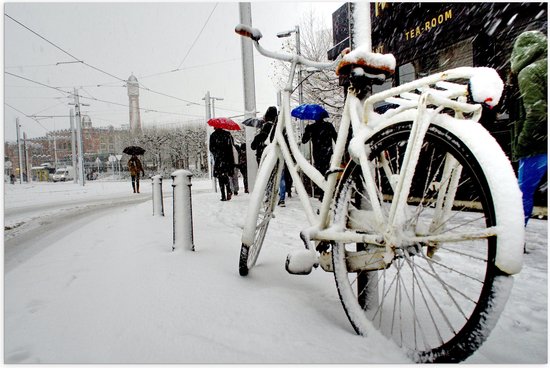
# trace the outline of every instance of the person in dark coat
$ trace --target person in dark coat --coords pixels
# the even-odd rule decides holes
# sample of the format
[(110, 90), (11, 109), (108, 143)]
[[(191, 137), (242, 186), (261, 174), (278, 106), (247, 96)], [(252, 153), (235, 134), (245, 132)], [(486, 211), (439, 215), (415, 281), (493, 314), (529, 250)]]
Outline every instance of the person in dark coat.
[(136, 155), (132, 155), (128, 162), (128, 167), (131, 177), (132, 185), (134, 194), (135, 193), (140, 193), (139, 185), (140, 173), (141, 172), (144, 176), (145, 174), (142, 165), (141, 161), (139, 159)]
[[(262, 154), (266, 146), (265, 142), (269, 139), (270, 141), (273, 139), (275, 131), (275, 127), (278, 121), (278, 114), (276, 106), (270, 106), (266, 111), (264, 115), (264, 123), (261, 128), (260, 132), (258, 132), (251, 143), (251, 148), (256, 151), (256, 159), (259, 166)], [(277, 205), (285, 207), (285, 196), (288, 194), (291, 198), (291, 190), (293, 182), (287, 167), (285, 164), (279, 187), (279, 201)], [(286, 131), (285, 133), (285, 140), (286, 138)]]
[(243, 177), (243, 181), (245, 190), (245, 193), (249, 193), (248, 187), (247, 172), (247, 166), (246, 147), (246, 143), (242, 143), (239, 145), (235, 146), (237, 150), (238, 154), (238, 163), (237, 167), (238, 169), (241, 173)]
[[(320, 171), (322, 175), (325, 175), (329, 168), (330, 164), (330, 160), (333, 153), (333, 142), (335, 142), (337, 137), (337, 133), (334, 127), (331, 123), (325, 121), (323, 117), (315, 121), (315, 123), (306, 126), (302, 139), (302, 143), (305, 144), (311, 140), (312, 144), (312, 154), (315, 168)], [(322, 194), (319, 188), (315, 186), (315, 191), (322, 200)]]
[(533, 210), (535, 193), (542, 179), (547, 172), (548, 165), (547, 146), (547, 132), (548, 128), (547, 117), (547, 37), (539, 31), (527, 31), (519, 35), (514, 44), (510, 60), (511, 72), (511, 78), (519, 90), (517, 116), (514, 120), (513, 151), (513, 158), (519, 161), (518, 180), (523, 196), (524, 218), (526, 226)]
[(214, 159), (214, 170), (213, 175), (218, 179), (221, 195), (221, 201), (231, 200), (232, 194), (229, 178), (233, 175), (235, 163), (233, 156), (233, 140), (231, 134), (227, 131), (216, 127), (214, 131), (210, 136), (209, 147)]
[(259, 166), (261, 158), (263, 152), (266, 146), (266, 141), (269, 136), (272, 140), (274, 133), (274, 129), (273, 129), (276, 124), (278, 119), (278, 114), (276, 106), (269, 106), (264, 115), (264, 123), (256, 135), (251, 143), (251, 149), (256, 151), (256, 159)]

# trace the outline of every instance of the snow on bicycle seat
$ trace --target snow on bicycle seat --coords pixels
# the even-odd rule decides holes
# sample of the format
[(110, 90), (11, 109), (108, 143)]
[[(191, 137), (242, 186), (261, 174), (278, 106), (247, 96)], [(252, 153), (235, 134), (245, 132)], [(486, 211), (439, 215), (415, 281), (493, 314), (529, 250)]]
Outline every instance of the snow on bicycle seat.
[(382, 74), (386, 78), (394, 74), (396, 63), (395, 57), (391, 54), (383, 54), (371, 52), (370, 50), (365, 47), (359, 47), (351, 51), (345, 49), (343, 53), (347, 52), (343, 57), (336, 69), (336, 74), (345, 76), (350, 74), (355, 67), (360, 67), (368, 74), (372, 75), (373, 77)]

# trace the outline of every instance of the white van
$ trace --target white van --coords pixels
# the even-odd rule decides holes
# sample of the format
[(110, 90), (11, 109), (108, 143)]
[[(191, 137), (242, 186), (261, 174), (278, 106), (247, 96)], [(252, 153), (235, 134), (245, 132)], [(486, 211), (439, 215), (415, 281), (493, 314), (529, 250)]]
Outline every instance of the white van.
[(73, 180), (75, 176), (75, 172), (73, 167), (71, 166), (66, 166), (68, 167), (59, 168), (56, 170), (52, 177), (53, 182), (64, 181)]

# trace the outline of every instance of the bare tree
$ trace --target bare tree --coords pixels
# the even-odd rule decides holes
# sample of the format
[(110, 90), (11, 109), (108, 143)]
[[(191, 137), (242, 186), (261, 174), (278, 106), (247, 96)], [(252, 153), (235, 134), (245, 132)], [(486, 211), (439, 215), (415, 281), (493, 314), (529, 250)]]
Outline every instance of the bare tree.
[(153, 162), (158, 172), (162, 172), (163, 168), (162, 155), (166, 141), (169, 139), (167, 136), (165, 131), (161, 129), (156, 128), (149, 128), (143, 129), (143, 134), (138, 138), (138, 142), (142, 145), (153, 159)]
[[(339, 122), (344, 102), (344, 95), (342, 87), (339, 84), (339, 80), (334, 70), (329, 70), (313, 72), (305, 69), (302, 73), (303, 103), (313, 103), (322, 105), (330, 113), (331, 119), (334, 123)], [(332, 46), (332, 32), (330, 28), (326, 28), (319, 24), (318, 18), (313, 8), (301, 18), (300, 25), (300, 50), (302, 55), (310, 60), (321, 61), (328, 61), (327, 56), (327, 52)], [(274, 71), (272, 77), (279, 88), (282, 89), (288, 77), (289, 71), (289, 64), (281, 62), (275, 61), (272, 63)], [(296, 48), (295, 40), (291, 39), (286, 39), (282, 50), (289, 52), (295, 52)], [(297, 94), (293, 94), (293, 99), (297, 105), (298, 98)], [(297, 74), (294, 85), (297, 89)]]
[(145, 156), (145, 160), (152, 160), (156, 171), (160, 174), (165, 174), (176, 169), (187, 169), (192, 170), (195, 174), (200, 174), (206, 166), (206, 125), (201, 121), (199, 122), (182, 122), (170, 127), (156, 127), (143, 129), (143, 134), (138, 139), (138, 144), (143, 146), (146, 150)]

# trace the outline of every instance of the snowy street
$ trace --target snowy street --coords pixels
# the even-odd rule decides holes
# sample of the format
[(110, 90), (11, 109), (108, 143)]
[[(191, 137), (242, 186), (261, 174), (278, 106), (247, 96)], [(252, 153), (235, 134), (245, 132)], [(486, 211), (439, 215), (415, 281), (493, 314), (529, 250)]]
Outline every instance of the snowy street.
[[(71, 183), (4, 184), (4, 363), (385, 363), (411, 363), (402, 350), (375, 331), (365, 338), (356, 335), (342, 308), (332, 274), (317, 269), (307, 276), (288, 275), (284, 267), (288, 251), (303, 248), (298, 232), (308, 226), (297, 197), (287, 199), (285, 208), (277, 208), (256, 266), (245, 279), (238, 274), (241, 231), (249, 196), (242, 190), (228, 202), (221, 202), (210, 181), (192, 178), (192, 197), (195, 252), (183, 249), (172, 250), (172, 213), (171, 180), (164, 180), (164, 216), (152, 216), (151, 180), (142, 180), (142, 194), (132, 194), (130, 181), (89, 181), (84, 187)], [(465, 363), (547, 364), (548, 236), (547, 220), (531, 219), (526, 232), (527, 253), (522, 272), (515, 277), (511, 296), (495, 328), (485, 344)]]

